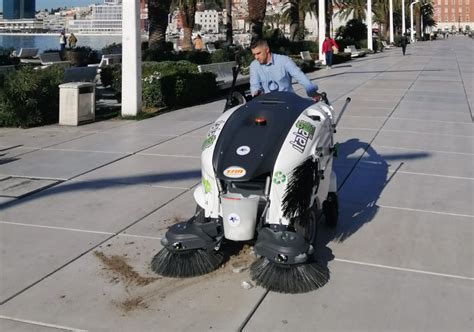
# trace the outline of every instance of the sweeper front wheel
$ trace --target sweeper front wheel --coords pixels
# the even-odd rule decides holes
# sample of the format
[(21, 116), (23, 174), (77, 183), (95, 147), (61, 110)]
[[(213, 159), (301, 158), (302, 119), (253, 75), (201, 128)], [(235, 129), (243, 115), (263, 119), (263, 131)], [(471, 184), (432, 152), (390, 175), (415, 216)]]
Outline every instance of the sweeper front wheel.
[(326, 224), (327, 225), (332, 228), (336, 228), (338, 221), (338, 198), (336, 193), (334, 192), (329, 192), (327, 198), (327, 200), (323, 202), (323, 212), (325, 216), (325, 220)]

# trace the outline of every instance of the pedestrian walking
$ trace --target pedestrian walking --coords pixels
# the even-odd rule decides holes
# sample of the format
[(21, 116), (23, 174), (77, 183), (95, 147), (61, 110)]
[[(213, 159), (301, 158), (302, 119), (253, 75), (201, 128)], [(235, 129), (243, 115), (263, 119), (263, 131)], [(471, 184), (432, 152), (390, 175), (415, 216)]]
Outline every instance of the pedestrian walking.
[(60, 51), (63, 52), (64, 52), (66, 44), (66, 38), (65, 33), (63, 30), (60, 35), (59, 41), (60, 45)]
[(408, 43), (408, 39), (406, 35), (407, 34), (403, 34), (401, 37), (400, 42), (402, 49), (403, 55), (405, 55), (406, 49)]
[(325, 56), (326, 61), (326, 65), (328, 69), (331, 69), (333, 61), (333, 54), (337, 54), (339, 48), (334, 39), (330, 38), (329, 34), (326, 34), (325, 39), (322, 45), (322, 52)]

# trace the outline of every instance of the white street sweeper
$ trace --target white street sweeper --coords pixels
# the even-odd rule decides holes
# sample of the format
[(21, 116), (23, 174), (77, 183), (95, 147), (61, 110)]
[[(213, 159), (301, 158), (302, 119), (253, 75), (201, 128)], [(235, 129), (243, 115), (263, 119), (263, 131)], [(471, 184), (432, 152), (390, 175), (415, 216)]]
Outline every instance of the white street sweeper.
[[(171, 277), (190, 277), (205, 274), (218, 268), (224, 260), (226, 244), (230, 241), (254, 241), (254, 248), (257, 258), (250, 268), (250, 275), (257, 284), (270, 290), (285, 293), (297, 293), (310, 291), (324, 285), (329, 277), (327, 268), (320, 266), (314, 259), (314, 246), (319, 216), (324, 213), (326, 224), (332, 227), (336, 226), (338, 216), (337, 183), (336, 176), (332, 169), (333, 158), (337, 152), (337, 145), (334, 141), (334, 134), (337, 123), (332, 107), (323, 92), (318, 103), (289, 92), (272, 92), (255, 98), (247, 103), (230, 108), (218, 118), (210, 128), (202, 145), (201, 161), (202, 167), (202, 182), (194, 191), (194, 197), (197, 204), (196, 214), (187, 221), (171, 226), (161, 241), (163, 248), (152, 260), (152, 269), (159, 274)], [(347, 98), (345, 105), (339, 113), (338, 121), (351, 99)]]

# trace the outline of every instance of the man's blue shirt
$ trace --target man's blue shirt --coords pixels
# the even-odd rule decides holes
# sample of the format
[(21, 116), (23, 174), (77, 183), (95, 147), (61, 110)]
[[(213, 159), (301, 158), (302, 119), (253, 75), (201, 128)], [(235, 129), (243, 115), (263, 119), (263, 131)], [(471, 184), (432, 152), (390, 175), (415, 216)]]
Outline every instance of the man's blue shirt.
[(311, 82), (296, 64), (287, 56), (272, 53), (271, 60), (265, 64), (261, 64), (256, 60), (253, 61), (250, 66), (250, 86), (252, 95), (256, 94), (258, 90), (264, 91), (265, 94), (273, 91), (285, 91), (294, 92), (292, 85), (292, 78), (295, 78), (305, 89), (308, 95), (311, 96), (318, 90), (317, 86)]

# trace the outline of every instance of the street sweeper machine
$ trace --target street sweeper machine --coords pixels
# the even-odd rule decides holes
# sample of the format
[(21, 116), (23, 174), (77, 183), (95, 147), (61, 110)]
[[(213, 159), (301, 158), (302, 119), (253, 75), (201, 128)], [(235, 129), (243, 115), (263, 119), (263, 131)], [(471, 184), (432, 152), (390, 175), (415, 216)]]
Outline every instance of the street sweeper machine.
[(202, 182), (194, 191), (194, 197), (197, 204), (196, 213), (187, 221), (171, 226), (161, 241), (163, 248), (152, 260), (152, 269), (160, 275), (171, 277), (191, 277), (208, 273), (220, 267), (226, 257), (225, 250), (230, 241), (253, 241), (256, 259), (250, 268), (250, 276), (257, 284), (270, 290), (285, 293), (299, 293), (314, 290), (327, 282), (330, 273), (314, 259), (315, 241), (319, 216), (324, 215), (326, 224), (332, 227), (336, 226), (338, 215), (337, 184), (336, 176), (332, 168), (333, 158), (338, 152), (333, 138), (337, 123), (350, 101), (348, 97), (337, 119), (325, 93), (321, 94), (318, 102), (287, 92), (273, 92), (259, 96), (244, 104), (230, 108), (221, 115), (210, 128), (202, 145), (201, 161), (202, 169)]

